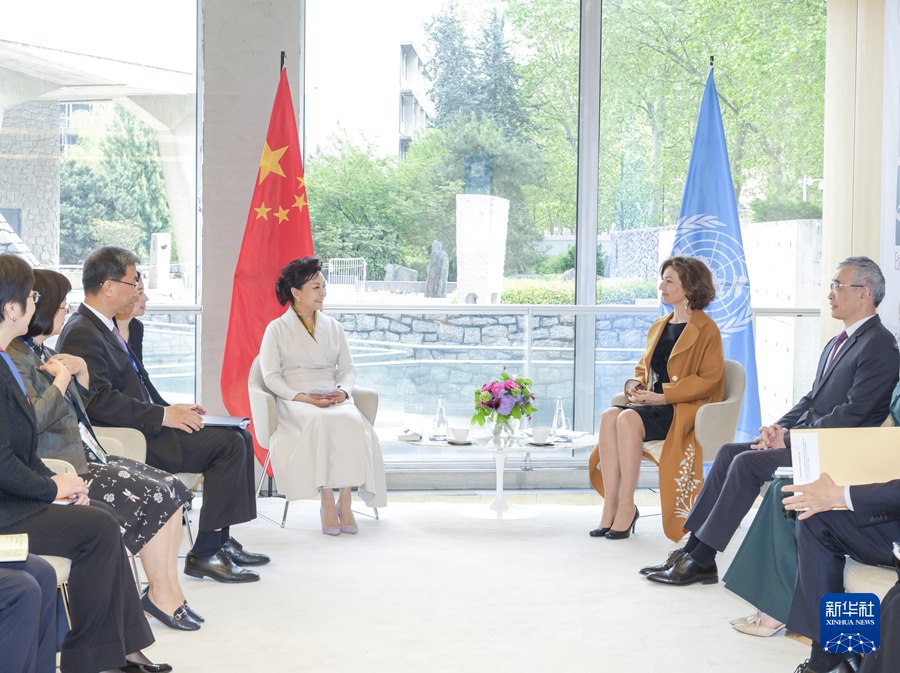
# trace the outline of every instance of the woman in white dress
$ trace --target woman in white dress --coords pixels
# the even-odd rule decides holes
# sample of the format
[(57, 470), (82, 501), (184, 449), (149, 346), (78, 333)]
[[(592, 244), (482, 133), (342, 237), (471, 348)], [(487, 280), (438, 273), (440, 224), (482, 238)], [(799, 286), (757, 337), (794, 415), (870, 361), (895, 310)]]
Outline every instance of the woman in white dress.
[[(321, 312), (326, 291), (319, 259), (308, 257), (290, 262), (282, 271), (275, 288), (278, 301), (290, 309), (267, 326), (261, 345), (260, 366), (266, 385), (278, 398), (278, 426), (271, 439), (272, 462), (279, 488), (289, 500), (320, 496), (322, 531), (327, 535), (355, 534), (358, 529), (351, 508), (351, 488), (358, 487), (358, 493), (370, 508), (386, 505), (386, 491), (382, 457), (378, 440), (372, 427), (351, 400), (356, 373), (341, 324)], [(339, 500), (335, 502), (334, 489), (339, 489)]]

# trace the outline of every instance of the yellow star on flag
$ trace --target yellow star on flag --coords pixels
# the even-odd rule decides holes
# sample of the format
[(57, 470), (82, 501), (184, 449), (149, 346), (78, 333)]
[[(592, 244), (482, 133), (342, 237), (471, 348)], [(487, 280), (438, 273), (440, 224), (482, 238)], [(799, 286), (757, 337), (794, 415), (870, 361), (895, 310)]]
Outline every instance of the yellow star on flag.
[(279, 222), (283, 222), (289, 218), (289, 211), (284, 209), (282, 206), (278, 210), (275, 215)]
[(305, 177), (301, 176), (297, 178), (298, 184), (298, 188), (301, 189), (305, 189)]
[(279, 163), (282, 156), (288, 148), (288, 145), (273, 151), (266, 142), (264, 146), (260, 163), (260, 167), (258, 183), (261, 183), (271, 173), (284, 177), (286, 176)]
[(261, 218), (267, 221), (268, 212), (272, 210), (272, 208), (266, 207), (264, 202), (261, 202), (260, 206), (256, 208), (252, 208), (257, 212), (257, 219)]
[(302, 212), (304, 208), (308, 206), (306, 198), (304, 194), (295, 195), (295, 201), (292, 207), (296, 207)]

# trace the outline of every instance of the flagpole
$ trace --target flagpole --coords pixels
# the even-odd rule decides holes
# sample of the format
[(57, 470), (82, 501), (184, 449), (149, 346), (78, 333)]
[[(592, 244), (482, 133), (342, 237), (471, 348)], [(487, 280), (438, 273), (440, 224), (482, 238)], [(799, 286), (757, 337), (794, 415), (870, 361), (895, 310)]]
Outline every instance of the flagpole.
[(712, 55), (710, 55), (709, 60), (709, 68), (711, 71), (714, 67), (714, 56)]
[(281, 51), (280, 54), (280, 61), (279, 74), (284, 68), (286, 54), (285, 51)]

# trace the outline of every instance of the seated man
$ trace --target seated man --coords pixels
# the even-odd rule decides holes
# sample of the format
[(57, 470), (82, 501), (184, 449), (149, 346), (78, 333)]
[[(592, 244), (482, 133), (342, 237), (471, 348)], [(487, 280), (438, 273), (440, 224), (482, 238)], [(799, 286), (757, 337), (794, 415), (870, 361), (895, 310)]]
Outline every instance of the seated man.
[(93, 252), (85, 262), (82, 276), (85, 298), (78, 311), (64, 326), (57, 342), (57, 350), (82, 357), (87, 363), (95, 395), (86, 409), (91, 421), (98, 425), (127, 426), (141, 431), (147, 439), (147, 464), (168, 472), (198, 472), (204, 475), (203, 502), (196, 541), (185, 562), (184, 573), (196, 577), (208, 577), (221, 582), (245, 582), (259, 580), (259, 574), (240, 566), (267, 564), (269, 557), (244, 550), (230, 535), (229, 526), (256, 518), (252, 439), (245, 430), (227, 427), (204, 427), (199, 415), (204, 410), (197, 404), (167, 404), (153, 386), (146, 371), (119, 334), (114, 317), (118, 313), (129, 313), (135, 299), (137, 258), (125, 249), (106, 246)]
[[(784, 499), (786, 509), (799, 511), (796, 533), (798, 561), (798, 576), (787, 624), (789, 628), (808, 637), (813, 641), (810, 659), (797, 669), (798, 673), (850, 673), (856, 669), (856, 662), (847, 661), (847, 655), (824, 652), (819, 635), (820, 615), (820, 599), (825, 594), (842, 592), (846, 554), (867, 565), (893, 565), (892, 541), (900, 539), (900, 479), (884, 483), (845, 487), (836, 485), (826, 473), (810, 484), (784, 486), (783, 491), (796, 494)], [(896, 670), (896, 659), (888, 669), (888, 653), (883, 652), (864, 664), (860, 671)], [(885, 600), (882, 625), (885, 630), (896, 627), (896, 607), (888, 594)], [(886, 633), (881, 639), (882, 646), (896, 647), (897, 634)], [(880, 660), (884, 668), (877, 668)], [(892, 593), (896, 596), (896, 586)]]
[(883, 325), (876, 311), (885, 294), (885, 280), (880, 268), (868, 257), (849, 257), (839, 264), (828, 294), (832, 317), (843, 322), (845, 329), (827, 344), (821, 355), (812, 389), (774, 425), (763, 429), (753, 444), (727, 444), (722, 447), (684, 526), (691, 534), (683, 549), (674, 550), (662, 564), (642, 568), (640, 572), (652, 581), (681, 586), (698, 582), (713, 583), (719, 581), (715, 558), (717, 551), (723, 551), (757, 497), (762, 484), (770, 479), (776, 468), (791, 465), (789, 429), (796, 428), (879, 426), (888, 414), (891, 391), (898, 380), (900, 357), (895, 337)]

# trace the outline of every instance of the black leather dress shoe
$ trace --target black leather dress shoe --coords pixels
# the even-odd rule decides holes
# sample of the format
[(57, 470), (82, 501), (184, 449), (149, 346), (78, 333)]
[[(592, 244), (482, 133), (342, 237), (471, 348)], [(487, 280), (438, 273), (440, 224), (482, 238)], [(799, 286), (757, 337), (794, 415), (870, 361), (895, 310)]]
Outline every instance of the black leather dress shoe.
[(593, 529), (589, 532), (589, 536), (597, 538), (600, 537), (600, 538), (605, 537), (606, 533), (611, 529), (608, 527), (602, 527), (600, 528)]
[(120, 670), (127, 673), (168, 673), (172, 671), (172, 666), (165, 663), (148, 663), (128, 662), (125, 666), (121, 667)]
[(643, 575), (648, 575), (652, 573), (665, 571), (671, 569), (686, 553), (684, 548), (678, 548), (670, 553), (664, 562), (656, 565), (643, 567), (638, 572)]
[(842, 661), (836, 666), (826, 671), (819, 671), (808, 666), (809, 659), (798, 666), (794, 673), (854, 673), (855, 670), (852, 666), (850, 662), (846, 660)]
[(195, 631), (200, 629), (200, 624), (192, 618), (183, 606), (176, 609), (172, 615), (166, 613), (151, 602), (149, 598), (148, 589), (145, 589), (140, 598), (141, 605), (144, 611), (157, 619), (165, 625), (173, 629), (187, 631)]
[(652, 573), (645, 576), (650, 580), (655, 582), (679, 586), (685, 586), (697, 583), (708, 584), (718, 583), (717, 567), (714, 561), (711, 566), (706, 567), (700, 566), (689, 554), (685, 554), (671, 569)]
[(256, 572), (243, 568), (235, 563), (221, 548), (216, 554), (209, 558), (202, 558), (197, 556), (192, 552), (188, 552), (184, 567), (184, 573), (190, 576), (200, 578), (206, 577), (224, 583), (242, 583), (258, 581), (260, 577)]
[(255, 566), (264, 565), (270, 562), (270, 557), (264, 554), (251, 552), (244, 549), (243, 546), (231, 536), (222, 547), (226, 554), (237, 564), (243, 566)]

